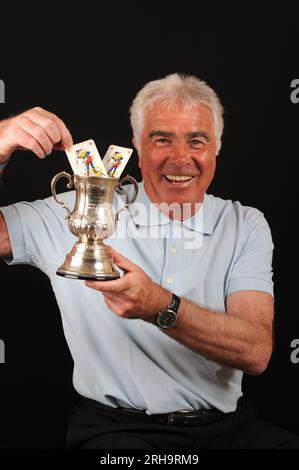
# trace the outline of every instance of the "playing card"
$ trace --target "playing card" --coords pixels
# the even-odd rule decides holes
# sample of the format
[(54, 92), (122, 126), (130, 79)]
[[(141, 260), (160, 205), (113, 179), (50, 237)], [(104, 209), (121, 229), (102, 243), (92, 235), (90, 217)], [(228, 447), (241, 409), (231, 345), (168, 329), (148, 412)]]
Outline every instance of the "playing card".
[(107, 172), (108, 176), (111, 177), (119, 178), (125, 167), (134, 149), (126, 148), (114, 145), (110, 145), (103, 159), (103, 162)]
[(96, 146), (94, 141), (90, 138), (89, 140), (76, 144), (71, 147), (70, 151), (66, 150), (66, 153), (73, 171), (75, 175), (84, 176), (102, 176), (107, 177), (106, 170)]

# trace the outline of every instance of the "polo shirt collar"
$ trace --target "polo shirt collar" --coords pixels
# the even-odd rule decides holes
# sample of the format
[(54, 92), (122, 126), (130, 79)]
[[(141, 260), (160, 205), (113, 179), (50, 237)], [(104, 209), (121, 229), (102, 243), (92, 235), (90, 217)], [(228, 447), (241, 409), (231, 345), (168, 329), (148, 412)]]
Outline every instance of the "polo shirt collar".
[[(168, 217), (151, 202), (145, 191), (143, 181), (138, 183), (139, 189), (137, 198), (135, 202), (131, 207), (130, 212), (135, 224), (142, 226), (154, 226), (166, 225), (174, 222)], [(199, 210), (191, 217), (183, 221), (182, 224), (189, 229), (203, 234), (213, 234), (213, 220), (211, 203), (209, 195), (205, 194), (203, 203)]]

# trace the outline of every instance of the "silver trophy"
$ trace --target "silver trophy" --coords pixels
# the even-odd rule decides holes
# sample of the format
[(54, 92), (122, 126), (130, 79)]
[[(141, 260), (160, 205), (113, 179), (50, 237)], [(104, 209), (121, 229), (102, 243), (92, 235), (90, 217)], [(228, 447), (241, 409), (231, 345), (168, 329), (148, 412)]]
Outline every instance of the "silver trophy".
[[(109, 177), (71, 175), (65, 172), (60, 172), (52, 178), (51, 188), (54, 199), (66, 209), (67, 213), (66, 218), (69, 219), (69, 228), (72, 234), (79, 238), (66, 258), (62, 266), (58, 268), (56, 274), (69, 278), (78, 279), (111, 280), (119, 278), (120, 274), (115, 267), (106, 246), (102, 241), (111, 236), (115, 230), (119, 213), (135, 201), (138, 193), (138, 185), (135, 179), (130, 176), (126, 176), (120, 179)], [(63, 201), (59, 199), (56, 193), (56, 185), (58, 180), (65, 176), (69, 181), (66, 187), (70, 188), (74, 185), (76, 192), (76, 199), (75, 206), (72, 212)], [(126, 205), (115, 214), (112, 211), (112, 203), (114, 191), (121, 193), (123, 189), (123, 182), (129, 182), (133, 184), (134, 188), (134, 192), (130, 202), (126, 197)]]

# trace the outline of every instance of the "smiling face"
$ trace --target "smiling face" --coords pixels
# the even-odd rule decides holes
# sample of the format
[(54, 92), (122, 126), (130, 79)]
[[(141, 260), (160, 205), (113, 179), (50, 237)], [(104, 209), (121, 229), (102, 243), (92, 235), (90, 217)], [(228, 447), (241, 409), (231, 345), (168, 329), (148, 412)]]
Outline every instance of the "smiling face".
[(139, 157), (139, 164), (144, 182), (145, 191), (152, 202), (172, 204), (197, 203), (203, 201), (204, 195), (214, 176), (216, 164), (216, 147), (212, 114), (208, 107), (203, 105), (191, 110), (184, 110), (178, 104), (169, 108), (162, 104), (158, 104), (145, 112), (145, 120), (141, 140), (141, 149)]

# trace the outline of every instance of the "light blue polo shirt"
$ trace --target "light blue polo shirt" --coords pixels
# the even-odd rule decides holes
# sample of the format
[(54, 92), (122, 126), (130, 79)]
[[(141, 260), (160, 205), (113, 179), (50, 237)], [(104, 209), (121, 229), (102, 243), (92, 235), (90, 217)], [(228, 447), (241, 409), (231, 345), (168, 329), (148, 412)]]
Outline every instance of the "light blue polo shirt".
[[(64, 209), (51, 198), (31, 202), (22, 202), (1, 208), (9, 231), (14, 259), (5, 260), (10, 264), (30, 264), (42, 270), (50, 279), (61, 313), (64, 332), (74, 361), (73, 384), (79, 394), (110, 406), (130, 407), (145, 410), (150, 414), (215, 407), (224, 412), (234, 411), (241, 392), (242, 372), (207, 359), (164, 334), (158, 327), (143, 321), (120, 318), (108, 309), (103, 300), (102, 294), (86, 287), (84, 281), (68, 279), (57, 276), (56, 272), (77, 239), (69, 231)], [(273, 296), (272, 271), (271, 267), (273, 246), (269, 227), (262, 213), (256, 209), (206, 194), (203, 205), (195, 215), (184, 222), (172, 221), (151, 204), (144, 190), (143, 183), (139, 183), (139, 195), (130, 210), (121, 211), (116, 232), (108, 241), (111, 246), (138, 265), (157, 283), (197, 304), (225, 315), (225, 299), (230, 293), (242, 290), (266, 291)], [(60, 195), (71, 209), (74, 205), (75, 193), (73, 191)], [(124, 197), (115, 195), (114, 204), (115, 209), (124, 204)]]

